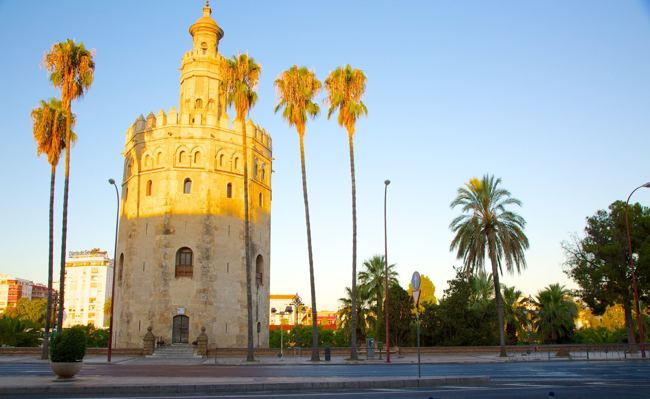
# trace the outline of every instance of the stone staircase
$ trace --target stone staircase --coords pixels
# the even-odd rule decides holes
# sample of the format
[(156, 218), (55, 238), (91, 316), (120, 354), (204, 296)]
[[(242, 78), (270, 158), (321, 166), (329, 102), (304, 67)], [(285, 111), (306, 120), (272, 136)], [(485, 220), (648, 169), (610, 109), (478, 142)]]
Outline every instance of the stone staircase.
[(196, 348), (194, 345), (182, 344), (175, 344), (171, 345), (167, 345), (155, 348), (153, 355), (149, 355), (145, 357), (162, 358), (203, 358), (196, 354)]

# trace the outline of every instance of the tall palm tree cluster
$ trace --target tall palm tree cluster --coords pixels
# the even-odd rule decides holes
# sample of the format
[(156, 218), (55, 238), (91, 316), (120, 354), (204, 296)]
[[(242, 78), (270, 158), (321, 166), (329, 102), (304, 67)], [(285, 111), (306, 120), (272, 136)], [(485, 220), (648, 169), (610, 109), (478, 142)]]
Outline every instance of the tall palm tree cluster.
[(45, 52), (43, 63), (47, 70), (51, 84), (61, 91), (61, 100), (52, 97), (49, 101), (40, 100), (40, 106), (32, 109), (33, 134), (37, 147), (37, 156), (46, 155), (51, 168), (51, 174), (49, 212), (48, 292), (46, 315), (46, 322), (43, 346), (42, 358), (47, 359), (49, 355), (49, 338), (52, 303), (52, 293), (54, 258), (53, 260), (54, 237), (53, 227), (54, 221), (54, 194), (56, 169), (62, 152), (65, 151), (65, 176), (62, 224), (59, 308), (57, 331), (62, 329), (64, 301), (65, 264), (67, 229), (70, 160), (70, 151), (78, 136), (71, 130), (75, 124), (75, 116), (71, 111), (71, 101), (82, 97), (92, 84), (94, 75), (94, 50), (88, 50), (81, 44), (69, 39), (64, 42), (55, 43), (50, 50)]
[[(365, 93), (367, 78), (360, 69), (352, 69), (349, 64), (344, 68), (338, 67), (323, 81), (327, 94), (323, 104), (329, 105), (327, 119), (338, 111), (338, 124), (348, 131), (352, 190), (352, 287), (350, 291), (351, 301), (350, 327), (351, 342), (357, 342), (357, 302), (356, 237), (356, 193), (353, 139), (357, 120), (362, 116), (367, 116), (367, 109), (361, 100)], [(296, 127), (299, 138), (303, 193), (303, 197), (305, 209), (312, 306), (312, 320), (316, 320), (317, 310), (314, 277), (314, 269), (307, 187), (304, 141), (305, 127), (308, 118), (316, 118), (320, 112), (320, 108), (314, 101), (323, 86), (312, 70), (294, 65), (279, 75), (274, 82), (279, 100), (274, 112), (282, 111), (282, 117), (292, 127)], [(313, 322), (313, 331), (312, 360), (319, 360), (317, 345), (318, 340), (317, 325)], [(356, 345), (352, 345), (350, 359), (358, 359)]]

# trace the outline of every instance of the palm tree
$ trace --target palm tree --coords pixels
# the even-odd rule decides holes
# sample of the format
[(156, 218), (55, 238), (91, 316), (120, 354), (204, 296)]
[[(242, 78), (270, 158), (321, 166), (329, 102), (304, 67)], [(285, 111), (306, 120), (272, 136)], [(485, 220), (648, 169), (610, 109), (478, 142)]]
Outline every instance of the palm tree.
[(486, 255), (491, 262), (495, 296), (497, 304), (498, 324), (501, 349), (500, 356), (506, 357), (503, 308), (499, 279), (504, 260), (507, 272), (513, 275), (515, 268), (519, 274), (526, 266), (524, 252), (529, 246), (528, 240), (523, 231), (526, 223), (524, 218), (513, 212), (506, 210), (506, 206), (511, 205), (521, 206), (521, 201), (511, 197), (510, 192), (498, 187), (502, 180), (486, 174), (482, 179), (472, 178), (465, 186), (458, 189), (458, 197), (449, 205), (452, 209), (460, 205), (463, 213), (451, 222), (450, 227), (456, 234), (450, 246), (450, 252), (457, 248), (457, 259), (463, 259), (465, 272), (468, 276), (477, 272), (485, 271), (484, 263)]
[[(288, 122), (290, 127), (295, 125), (299, 136), (302, 177), (303, 192), (306, 220), (310, 278), (312, 306), (312, 320), (317, 320), (317, 315), (311, 235), (308, 200), (304, 146), (305, 127), (308, 115), (313, 119), (320, 113), (320, 107), (312, 101), (318, 94), (322, 86), (321, 82), (316, 78), (315, 73), (304, 67), (298, 68), (295, 64), (287, 71), (282, 72), (274, 82), (277, 92), (279, 102), (275, 109), (275, 114), (283, 107), (282, 117)], [(312, 324), (312, 361), (319, 361), (317, 322)]]
[(225, 96), (225, 101), (228, 106), (234, 106), (236, 113), (236, 120), (240, 122), (242, 130), (242, 144), (244, 175), (245, 232), (245, 251), (248, 323), (248, 342), (247, 361), (254, 361), (253, 342), (252, 299), (251, 276), (250, 235), (248, 179), (248, 160), (246, 130), (245, 123), (247, 115), (254, 106), (257, 100), (257, 93), (253, 90), (257, 87), (261, 71), (261, 65), (257, 63), (247, 54), (238, 54), (238, 56), (233, 56), (231, 60), (224, 60), (221, 66), (221, 89)]
[(540, 312), (537, 321), (533, 324), (544, 341), (548, 343), (554, 344), (572, 334), (575, 328), (575, 323), (574, 319), (578, 317), (579, 309), (571, 297), (568, 289), (558, 283), (549, 285), (547, 288), (539, 292), (534, 303), (538, 307)]
[[(324, 82), (328, 97), (323, 101), (330, 106), (327, 117), (329, 121), (332, 114), (338, 109), (338, 125), (346, 128), (349, 138), (349, 143), (352, 189), (353, 246), (352, 253), (352, 312), (351, 323), (356, 323), (355, 311), (357, 277), (356, 272), (356, 191), (354, 160), (354, 151), (353, 140), (356, 122), (360, 116), (367, 116), (367, 109), (361, 100), (365, 93), (367, 79), (361, 70), (357, 69), (352, 70), (349, 64), (344, 68), (338, 67), (335, 71), (331, 72)], [(356, 328), (351, 328), (351, 339), (352, 345), (350, 359), (358, 360), (356, 345)]]
[[(364, 292), (369, 298), (374, 298), (376, 302), (374, 311), (377, 319), (376, 330), (378, 335), (382, 322), (382, 317), (384, 313), (383, 308), (385, 289), (384, 285), (385, 279), (385, 260), (384, 255), (375, 255), (363, 263), (365, 270), (359, 271), (359, 276), (360, 290)], [(397, 278), (398, 274), (395, 270), (396, 264), (388, 265), (388, 278), (389, 286), (398, 283)]]
[[(51, 168), (50, 198), (49, 207), (49, 241), (48, 264), (48, 291), (45, 326), (45, 331), (43, 343), (42, 359), (49, 359), (49, 335), (51, 318), (52, 300), (53, 271), (54, 221), (54, 197), (56, 168), (60, 158), (61, 153), (66, 147), (65, 139), (66, 119), (61, 110), (61, 102), (55, 98), (52, 98), (47, 102), (40, 100), (40, 107), (34, 108), (31, 113), (31, 117), (33, 124), (33, 135), (37, 145), (37, 156), (46, 155)], [(75, 133), (71, 133), (73, 141), (76, 139)], [(74, 117), (70, 125), (74, 126)]]
[(472, 280), (472, 289), (469, 300), (470, 308), (475, 309), (484, 309), (494, 298), (494, 290), (493, 275), (483, 271), (474, 276)]
[(526, 315), (524, 312), (526, 300), (522, 295), (522, 292), (514, 287), (515, 286), (509, 287), (503, 285), (503, 300), (504, 318), (506, 325), (507, 345), (517, 345), (517, 332), (526, 327)]
[(358, 337), (358, 341), (351, 342), (351, 346), (355, 347), (365, 340), (366, 330), (366, 323), (375, 323), (375, 319), (370, 313), (368, 302), (369, 298), (364, 290), (357, 290), (355, 300), (353, 301), (352, 291), (349, 287), (345, 287), (346, 297), (338, 299), (340, 305), (339, 312), (341, 319), (341, 323), (339, 327), (350, 334), (352, 328), (356, 329), (355, 337)]
[(71, 123), (72, 119), (71, 106), (71, 100), (83, 97), (84, 93), (89, 89), (93, 81), (95, 64), (94, 59), (94, 50), (87, 50), (81, 42), (77, 45), (73, 40), (69, 39), (65, 42), (55, 43), (50, 51), (45, 51), (43, 63), (48, 71), (50, 80), (53, 85), (61, 90), (61, 104), (62, 112), (66, 117), (66, 128), (65, 141), (66, 145), (65, 174), (62, 229), (60, 280), (60, 302), (57, 331), (61, 331), (63, 322), (64, 300), (65, 267), (66, 251), (68, 203), (69, 180), (71, 137)]

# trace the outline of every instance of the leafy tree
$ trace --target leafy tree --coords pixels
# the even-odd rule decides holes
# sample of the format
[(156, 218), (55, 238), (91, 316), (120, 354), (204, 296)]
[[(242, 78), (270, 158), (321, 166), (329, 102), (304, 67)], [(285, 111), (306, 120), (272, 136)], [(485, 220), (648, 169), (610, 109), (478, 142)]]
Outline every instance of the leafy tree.
[(559, 284), (550, 284), (547, 288), (539, 292), (534, 303), (539, 309), (539, 315), (537, 319), (534, 323), (534, 327), (543, 341), (553, 344), (568, 342), (575, 329), (575, 320), (578, 316), (578, 307), (571, 297), (569, 291)]
[[(421, 275), (420, 283), (420, 287), (419, 310), (421, 314), (423, 312), (425, 303), (431, 303), (436, 304), (437, 300), (435, 296), (435, 286), (430, 279), (430, 278), (425, 275)], [(409, 283), (408, 294), (412, 296), (413, 288), (411, 283)], [(414, 314), (416, 309), (413, 309)]]
[(526, 266), (524, 252), (529, 246), (528, 240), (523, 231), (526, 223), (523, 217), (513, 212), (506, 210), (506, 206), (511, 205), (521, 206), (521, 201), (511, 196), (510, 192), (498, 187), (502, 180), (486, 174), (482, 179), (472, 178), (465, 186), (458, 189), (458, 197), (449, 205), (453, 208), (461, 205), (463, 214), (454, 219), (449, 226), (456, 234), (450, 246), (451, 251), (457, 249), (457, 259), (463, 259), (465, 272), (468, 276), (474, 273), (485, 271), (484, 263), (487, 255), (491, 263), (496, 301), (501, 350), (500, 357), (507, 356), (505, 345), (503, 305), (500, 289), (499, 277), (504, 262), (508, 272), (513, 275), (515, 268), (519, 274)]
[[(290, 127), (296, 126), (299, 137), (303, 192), (306, 222), (311, 291), (312, 307), (312, 319), (317, 320), (316, 296), (315, 288), (311, 230), (308, 201), (304, 144), (305, 127), (309, 115), (313, 120), (320, 112), (319, 106), (312, 101), (318, 94), (322, 86), (321, 82), (316, 78), (315, 73), (304, 67), (298, 68), (295, 64), (288, 71), (283, 71), (274, 82), (278, 96), (279, 102), (275, 109), (275, 113), (284, 108), (281, 116), (288, 122)], [(316, 323), (312, 323), (312, 361), (319, 361), (318, 340), (318, 332)]]
[(40, 332), (35, 324), (29, 320), (25, 319), (23, 315), (19, 315), (8, 313), (4, 313), (0, 318), (0, 345), (5, 345), (15, 347), (37, 347), (40, 343)]
[(522, 292), (514, 287), (508, 287), (504, 285), (503, 288), (503, 298), (504, 318), (506, 325), (507, 345), (517, 345), (517, 332), (526, 332), (527, 322), (526, 315), (524, 312), (527, 300), (522, 297)]
[[(384, 310), (385, 282), (385, 274), (386, 263), (383, 255), (375, 255), (363, 262), (364, 270), (360, 271), (358, 276), (360, 285), (359, 289), (365, 291), (364, 295), (375, 300), (373, 312), (374, 311), (376, 318), (376, 324), (373, 326), (377, 334), (381, 336), (381, 331), (385, 331), (385, 325), (383, 321), (385, 312)], [(397, 283), (397, 278), (398, 274), (395, 269), (396, 264), (388, 265), (388, 279), (389, 285)]]
[[(367, 78), (360, 69), (353, 69), (348, 65), (344, 68), (338, 67), (335, 71), (331, 72), (324, 83), (327, 93), (325, 103), (330, 105), (327, 116), (328, 120), (334, 112), (338, 110), (338, 125), (346, 128), (349, 138), (349, 144), (352, 188), (353, 247), (352, 254), (352, 287), (351, 342), (357, 342), (356, 334), (357, 330), (355, 324), (358, 319), (355, 315), (356, 309), (357, 274), (356, 269), (356, 235), (357, 231), (356, 220), (356, 192), (353, 139), (357, 120), (361, 116), (367, 116), (367, 108), (361, 100), (365, 93)], [(350, 357), (353, 361), (358, 359), (357, 348), (352, 344)]]
[(410, 337), (410, 325), (415, 319), (414, 315), (412, 311), (415, 306), (412, 296), (398, 284), (392, 284), (389, 288), (389, 303), (388, 307), (389, 313), (390, 333), (390, 341), (393, 345), (400, 346), (411, 346)]
[(46, 321), (46, 313), (47, 301), (46, 299), (36, 300), (32, 301), (25, 297), (18, 300), (15, 307), (6, 309), (5, 313), (21, 317), (23, 320), (31, 322), (35, 327), (40, 328), (44, 326)]
[[(608, 307), (619, 304), (623, 306), (629, 343), (636, 343), (632, 313), (634, 297), (631, 287), (632, 275), (629, 265), (630, 258), (625, 217), (625, 202), (616, 201), (609, 206), (609, 210), (598, 210), (595, 215), (586, 219), (585, 235), (582, 239), (575, 235), (570, 240), (562, 243), (566, 258), (563, 271), (580, 286), (576, 294), (592, 311), (594, 315), (602, 315)], [(636, 258), (635, 265), (640, 299), (647, 302), (650, 289), (650, 208), (643, 207), (638, 203), (630, 206), (628, 210), (632, 248)]]
[[(346, 297), (339, 299), (341, 323), (339, 328), (357, 339), (355, 346), (363, 345), (366, 337), (366, 330), (367, 324), (375, 324), (375, 319), (371, 312), (369, 304), (370, 299), (363, 290), (357, 290), (355, 301), (352, 300), (352, 291), (349, 287), (345, 287)], [(351, 328), (357, 328), (354, 335), (350, 333)], [(352, 320), (354, 316), (357, 320)], [(356, 305), (356, 309), (352, 308)]]
[(85, 326), (77, 326), (73, 327), (82, 331), (86, 337), (87, 347), (108, 347), (108, 340), (109, 330), (105, 329), (96, 328), (93, 324), (89, 324)]
[(242, 130), (242, 146), (244, 174), (245, 233), (245, 252), (246, 274), (247, 304), (248, 329), (247, 344), (247, 361), (254, 361), (253, 347), (254, 343), (252, 312), (252, 305), (250, 237), (248, 172), (248, 158), (245, 121), (247, 115), (254, 106), (258, 97), (255, 91), (258, 84), (261, 71), (261, 65), (257, 63), (247, 54), (238, 54), (238, 56), (233, 56), (231, 60), (225, 60), (221, 69), (221, 90), (225, 97), (225, 101), (228, 106), (234, 106), (236, 113), (236, 119), (240, 122)]
[(103, 311), (104, 316), (108, 316), (106, 319), (105, 323), (105, 327), (110, 325), (110, 317), (112, 302), (112, 297), (109, 297), (105, 303), (104, 302)]
[[(62, 151), (66, 148), (66, 115), (62, 110), (61, 102), (54, 97), (47, 102), (40, 100), (40, 107), (34, 108), (31, 113), (31, 117), (33, 125), (33, 137), (37, 144), (37, 156), (46, 155), (51, 168), (49, 215), (49, 239), (48, 262), (48, 292), (46, 312), (45, 331), (43, 344), (42, 359), (49, 359), (49, 339), (52, 303), (53, 268), (54, 258), (53, 248), (54, 244), (54, 199), (56, 168)], [(76, 140), (76, 135), (71, 130), (70, 134), (72, 146)], [(74, 127), (75, 121), (73, 114), (70, 127)]]
[(456, 277), (448, 282), (449, 288), (444, 291), (444, 295), (439, 304), (426, 303), (420, 317), (421, 323), (421, 341), (423, 346), (459, 346), (468, 345), (475, 346), (494, 345), (498, 343), (497, 329), (495, 324), (496, 314), (495, 300), (490, 301), (488, 305), (482, 308), (473, 308), (469, 300), (474, 288), (474, 276), (466, 277), (466, 273), (461, 270), (457, 270)]
[(57, 331), (61, 333), (63, 320), (66, 249), (68, 204), (70, 153), (73, 138), (71, 128), (73, 118), (71, 110), (71, 101), (82, 97), (90, 87), (93, 81), (95, 65), (94, 58), (94, 50), (87, 50), (81, 42), (77, 45), (73, 40), (69, 39), (65, 42), (55, 43), (50, 51), (45, 51), (43, 64), (47, 69), (51, 83), (61, 90), (61, 111), (65, 116), (66, 131), (65, 136), (66, 145), (64, 197), (63, 206), (62, 233), (60, 277), (60, 289), (59, 298), (60, 304)]

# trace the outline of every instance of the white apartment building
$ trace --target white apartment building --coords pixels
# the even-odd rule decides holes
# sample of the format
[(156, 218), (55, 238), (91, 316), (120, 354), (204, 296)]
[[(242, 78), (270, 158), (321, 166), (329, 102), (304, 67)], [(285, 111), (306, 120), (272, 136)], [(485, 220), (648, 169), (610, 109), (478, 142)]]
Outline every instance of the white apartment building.
[(108, 319), (104, 314), (104, 305), (112, 295), (113, 270), (114, 260), (108, 258), (107, 252), (96, 249), (89, 251), (70, 251), (66, 264), (65, 293), (65, 299), (64, 304), (66, 317), (63, 323), (63, 328), (79, 325), (91, 324), (99, 328), (104, 327)]

